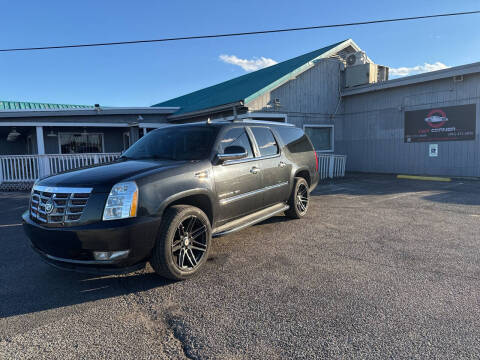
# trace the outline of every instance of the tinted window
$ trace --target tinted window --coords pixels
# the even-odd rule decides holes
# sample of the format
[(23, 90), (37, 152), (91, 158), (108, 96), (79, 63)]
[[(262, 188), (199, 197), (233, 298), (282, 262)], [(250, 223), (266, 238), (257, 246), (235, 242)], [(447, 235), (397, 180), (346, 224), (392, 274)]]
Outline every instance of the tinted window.
[(259, 148), (260, 154), (262, 156), (266, 156), (278, 154), (279, 150), (278, 145), (270, 129), (266, 128), (256, 127), (252, 127), (251, 129), (254, 135), (256, 141)]
[(219, 150), (218, 148), (219, 153), (224, 153), (225, 148), (229, 146), (241, 146), (245, 148), (247, 152), (247, 158), (253, 157), (253, 153), (249, 138), (244, 128), (240, 127), (238, 128), (233, 128), (227, 131), (222, 137), (219, 143)]
[(286, 146), (289, 152), (294, 153), (305, 152), (314, 150), (309, 140), (305, 134), (301, 129), (294, 127), (277, 127), (276, 129), (281, 139)]
[(156, 130), (149, 133), (134, 144), (122, 155), (130, 159), (161, 159), (184, 160), (201, 160), (210, 157), (212, 147), (219, 129), (216, 127), (197, 126), (173, 126)]

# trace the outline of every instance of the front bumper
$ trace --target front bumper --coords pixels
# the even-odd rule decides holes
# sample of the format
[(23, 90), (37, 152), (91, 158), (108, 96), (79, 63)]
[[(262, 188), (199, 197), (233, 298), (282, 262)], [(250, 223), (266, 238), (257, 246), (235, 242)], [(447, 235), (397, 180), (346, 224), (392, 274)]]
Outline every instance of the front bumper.
[[(101, 221), (84, 225), (68, 227), (45, 227), (31, 220), (28, 211), (23, 214), (23, 227), (31, 242), (32, 246), (46, 261), (55, 266), (75, 270), (117, 270), (138, 266), (148, 260), (155, 243), (156, 236), (160, 222), (160, 218), (153, 218), (143, 217), (109, 221)], [(93, 251), (121, 251), (129, 250), (128, 257), (116, 260), (94, 260)]]

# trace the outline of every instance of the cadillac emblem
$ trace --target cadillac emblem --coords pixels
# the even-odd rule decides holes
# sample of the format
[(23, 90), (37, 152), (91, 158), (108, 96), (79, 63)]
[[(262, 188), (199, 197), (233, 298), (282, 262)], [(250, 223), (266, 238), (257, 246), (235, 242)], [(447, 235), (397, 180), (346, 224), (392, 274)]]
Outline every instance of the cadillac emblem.
[(54, 203), (52, 199), (50, 199), (44, 204), (45, 212), (49, 214), (52, 213), (55, 207)]

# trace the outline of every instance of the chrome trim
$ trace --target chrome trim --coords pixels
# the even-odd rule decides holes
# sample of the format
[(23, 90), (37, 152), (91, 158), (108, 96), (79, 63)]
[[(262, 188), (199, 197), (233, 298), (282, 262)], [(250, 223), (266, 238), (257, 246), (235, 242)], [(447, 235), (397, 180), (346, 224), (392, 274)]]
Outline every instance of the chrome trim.
[(284, 186), (289, 184), (288, 180), (287, 182), (277, 183), (279, 184), (272, 185), (259, 189), (255, 190), (245, 193), (237, 195), (220, 200), (220, 205), (226, 205), (232, 202), (236, 201), (264, 192), (277, 188)]
[(222, 163), (221, 165), (229, 165), (241, 163), (246, 163), (246, 162), (263, 160), (268, 159), (276, 158), (281, 156), (281, 154), (279, 152), (278, 154), (260, 157), (244, 158), (245, 159), (235, 160), (228, 160)]
[[(86, 207), (88, 200), (93, 189), (91, 188), (63, 187), (34, 185), (32, 190), (30, 202), (30, 218), (46, 224), (59, 224), (74, 223), (79, 221)], [(45, 206), (49, 201), (53, 201), (54, 207), (52, 212), (47, 212)], [(49, 197), (44, 195), (49, 193)], [(78, 204), (73, 203), (78, 201)], [(74, 210), (80, 210), (75, 212)]]
[(93, 189), (93, 188), (68, 187), (58, 187), (50, 186), (34, 185), (32, 190), (36, 190), (42, 192), (57, 193), (55, 192), (64, 193), (91, 193)]
[(222, 163), (221, 165), (231, 165), (240, 163), (244, 163), (253, 161), (257, 161), (258, 159), (259, 158), (252, 157), (250, 158), (246, 158), (238, 160), (228, 160)]
[(242, 153), (223, 154), (219, 153), (217, 154), (217, 158), (222, 161), (233, 160), (242, 159), (247, 157), (248, 155), (248, 153), (246, 151)]
[(274, 155), (271, 155), (259, 157), (255, 158), (258, 160), (270, 159), (278, 157), (280, 157), (280, 155), (282, 154), (278, 153)]
[(68, 263), (75, 264), (91, 265), (112, 264), (116, 262), (113, 260), (80, 260), (68, 259), (62, 258), (47, 254), (48, 253), (41, 252), (42, 255), (51, 260)]
[(213, 233), (211, 237), (218, 237), (222, 236), (238, 231), (255, 224), (263, 221), (281, 212), (285, 211), (289, 209), (289, 205), (285, 205), (285, 206), (279, 209), (251, 221), (234, 228), (223, 231), (217, 233)]

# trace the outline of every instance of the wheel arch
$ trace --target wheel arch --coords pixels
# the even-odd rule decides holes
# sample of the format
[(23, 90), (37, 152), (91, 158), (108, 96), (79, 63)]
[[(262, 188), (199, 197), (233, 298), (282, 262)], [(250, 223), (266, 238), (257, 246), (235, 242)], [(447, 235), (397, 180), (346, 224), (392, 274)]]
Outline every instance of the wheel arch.
[(215, 212), (212, 196), (207, 190), (203, 189), (195, 189), (179, 193), (174, 195), (168, 198), (162, 203), (158, 212), (161, 217), (166, 209), (174, 205), (189, 205), (194, 206), (198, 208), (204, 212), (208, 218), (212, 227), (214, 226)]
[(294, 175), (294, 177), (301, 177), (305, 179), (309, 187), (310, 185), (311, 187), (312, 181), (309, 169), (304, 168), (299, 168), (301, 169), (297, 169)]

